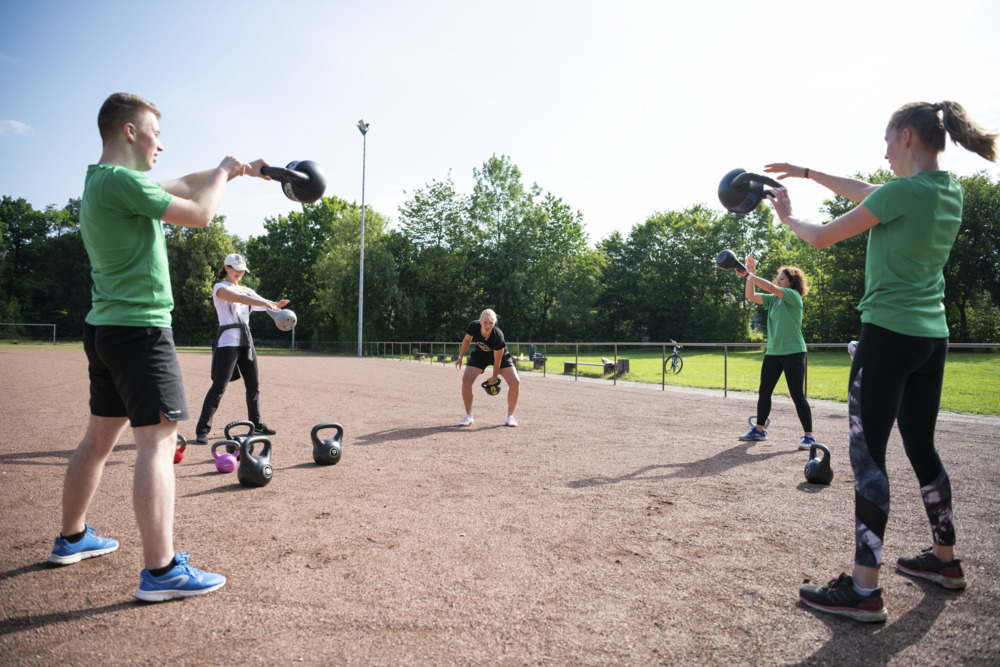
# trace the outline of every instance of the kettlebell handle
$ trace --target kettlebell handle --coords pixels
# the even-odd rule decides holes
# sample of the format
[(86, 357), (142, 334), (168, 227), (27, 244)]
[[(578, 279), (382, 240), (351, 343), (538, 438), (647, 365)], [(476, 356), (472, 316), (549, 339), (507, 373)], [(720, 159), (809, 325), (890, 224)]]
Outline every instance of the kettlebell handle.
[(824, 454), (824, 460), (828, 460), (830, 455), (830, 450), (824, 445), (819, 443), (815, 443), (810, 446), (809, 454), (810, 460), (816, 458), (816, 451), (817, 449), (821, 450)]
[(758, 182), (768, 186), (780, 188), (784, 186), (769, 177), (748, 172), (744, 172), (736, 177), (731, 184), (734, 189), (742, 189), (751, 182)]
[(335, 438), (341, 437), (343, 433), (343, 428), (340, 423), (320, 423), (313, 427), (311, 431), (311, 438), (314, 444), (318, 447), (320, 443), (320, 440), (317, 434), (321, 430), (331, 428), (335, 428), (337, 431), (337, 436)]
[[(246, 438), (241, 445), (240, 450), (248, 459), (252, 461), (259, 457), (269, 458), (271, 447), (270, 439), (266, 436), (261, 435)], [(259, 455), (254, 456), (254, 445), (259, 442), (265, 443), (262, 447)]]
[(309, 176), (302, 172), (286, 168), (273, 166), (265, 166), (261, 168), (261, 173), (274, 179), (283, 182), (292, 182), (297, 185), (306, 186), (310, 184), (311, 180)]
[(238, 420), (229, 423), (225, 426), (224, 431), (227, 440), (234, 440), (230, 432), (231, 429), (238, 426), (246, 426), (249, 428), (248, 433), (244, 436), (240, 436), (244, 438), (252, 436), (255, 429), (255, 427), (253, 423), (247, 420)]

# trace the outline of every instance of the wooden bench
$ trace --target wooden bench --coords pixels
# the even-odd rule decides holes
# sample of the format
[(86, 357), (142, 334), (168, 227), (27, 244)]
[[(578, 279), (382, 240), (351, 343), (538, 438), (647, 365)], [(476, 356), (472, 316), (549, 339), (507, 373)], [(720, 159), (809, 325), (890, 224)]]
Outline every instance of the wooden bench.
[(534, 358), (526, 356), (513, 356), (512, 354), (511, 359), (514, 362), (515, 366), (519, 363), (533, 363), (533, 370), (542, 370), (545, 368), (545, 364), (547, 357), (542, 356), (534, 357)]
[(584, 366), (593, 366), (602, 367), (604, 373), (615, 373), (620, 376), (630, 371), (629, 363), (630, 359), (620, 359), (616, 362), (612, 360), (605, 362), (564, 362), (564, 374), (570, 374), (575, 373), (577, 365)]

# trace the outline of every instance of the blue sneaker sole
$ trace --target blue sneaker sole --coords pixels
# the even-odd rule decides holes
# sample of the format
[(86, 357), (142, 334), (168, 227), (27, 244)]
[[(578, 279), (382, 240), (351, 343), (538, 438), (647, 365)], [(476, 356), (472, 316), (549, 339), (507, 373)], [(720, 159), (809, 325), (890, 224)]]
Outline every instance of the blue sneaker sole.
[(85, 559), (102, 556), (117, 550), (119, 545), (113, 547), (82, 552), (65, 556), (59, 556), (53, 553), (48, 557), (47, 561), (52, 564), (63, 565), (73, 564)]
[(202, 595), (210, 593), (220, 588), (225, 585), (226, 581), (224, 580), (218, 584), (201, 589), (193, 590), (174, 589), (168, 590), (145, 591), (140, 588), (135, 592), (134, 597), (142, 601), (151, 602), (157, 602)]

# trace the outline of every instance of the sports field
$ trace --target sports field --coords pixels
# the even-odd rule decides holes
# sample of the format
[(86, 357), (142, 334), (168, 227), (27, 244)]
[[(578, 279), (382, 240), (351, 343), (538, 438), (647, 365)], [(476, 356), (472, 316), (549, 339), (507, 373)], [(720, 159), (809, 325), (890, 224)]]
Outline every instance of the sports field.
[[(846, 450), (846, 404), (812, 400), (816, 436), (831, 447), (835, 476), (828, 488), (805, 484), (799, 427), (790, 400), (777, 396), (767, 443), (737, 442), (755, 405), (755, 394), (603, 381), (523, 373), (518, 428), (504, 428), (505, 392), (494, 399), (477, 390), (473, 426), (460, 430), (459, 373), (450, 365), (382, 359), (296, 355), (261, 355), (263, 419), (274, 428), (274, 481), (252, 490), (215, 471), (208, 447), (191, 446), (177, 467), (176, 549), (192, 553), (192, 565), (226, 574), (227, 586), (204, 597), (153, 605), (134, 601), (142, 555), (130, 499), (135, 444), (128, 429), (113, 454), (87, 521), (123, 545), (110, 555), (58, 569), (44, 563), (58, 529), (62, 474), (88, 414), (86, 361), (81, 349), (0, 349), (0, 368), (6, 384), (0, 402), (0, 663), (18, 665), (303, 663), (308, 664), (875, 664), (879, 665), (996, 664), (1000, 649), (1000, 530), (996, 511), (998, 418), (945, 413), (938, 422), (937, 443), (952, 480), (959, 539), (970, 588), (958, 593), (897, 574), (891, 564), (928, 546), (931, 538), (916, 482), (895, 432), (887, 456), (893, 495), (882, 578), (890, 619), (880, 626), (807, 611), (796, 599), (803, 581), (824, 583), (850, 567), (853, 550), (853, 486)], [(346, 449), (339, 465), (321, 468), (312, 463), (309, 430), (325, 420), (344, 424)], [(181, 353), (190, 411), (196, 410), (208, 387), (208, 354)], [(244, 417), (241, 382), (231, 384), (217, 415), (215, 437), (225, 422)], [(193, 420), (181, 432), (193, 436)]]

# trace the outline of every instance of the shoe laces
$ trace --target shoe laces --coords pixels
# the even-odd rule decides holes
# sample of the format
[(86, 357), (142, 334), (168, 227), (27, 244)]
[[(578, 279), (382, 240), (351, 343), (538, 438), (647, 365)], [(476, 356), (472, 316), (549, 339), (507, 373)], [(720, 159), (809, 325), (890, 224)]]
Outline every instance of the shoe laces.
[(175, 569), (179, 569), (187, 573), (194, 574), (194, 570), (188, 563), (191, 554), (187, 552), (181, 552), (174, 555), (174, 559), (177, 564)]

